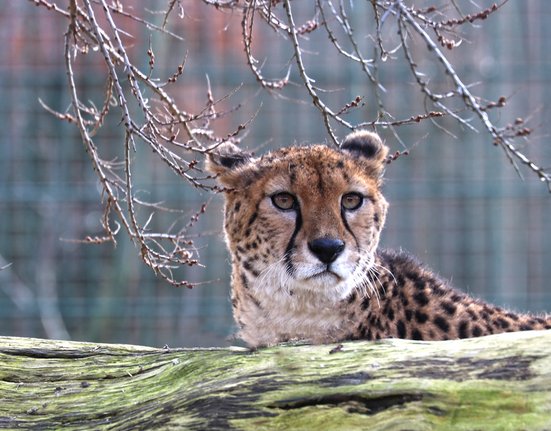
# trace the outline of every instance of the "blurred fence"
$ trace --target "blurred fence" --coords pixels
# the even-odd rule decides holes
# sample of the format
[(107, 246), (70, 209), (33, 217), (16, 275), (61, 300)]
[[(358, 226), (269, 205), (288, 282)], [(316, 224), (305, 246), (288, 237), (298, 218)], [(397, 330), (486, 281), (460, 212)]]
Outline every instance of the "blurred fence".
[[(63, 35), (67, 22), (44, 9), (22, 0), (4, 3), (0, 11), (0, 225), (0, 267), (11, 265), (0, 272), (0, 334), (177, 346), (226, 345), (233, 326), (229, 301), (229, 265), (221, 234), (221, 198), (199, 194), (151, 158), (140, 160), (139, 184), (157, 199), (192, 212), (209, 200), (209, 210), (196, 227), (203, 268), (184, 269), (189, 280), (204, 283), (192, 290), (178, 290), (162, 283), (141, 263), (136, 248), (121, 236), (118, 245), (86, 245), (73, 240), (100, 234), (101, 198), (97, 182), (75, 128), (57, 120), (41, 108), (38, 99), (63, 112), (69, 105), (63, 62)], [(488, 137), (452, 127), (459, 139), (454, 139), (428, 122), (408, 128), (407, 142), (413, 145), (411, 155), (389, 165), (385, 192), (391, 205), (382, 245), (407, 249), (462, 289), (493, 302), (518, 310), (551, 311), (551, 197), (531, 174), (522, 182), (499, 150), (491, 145)], [(507, 112), (530, 117), (535, 131), (527, 153), (551, 165), (550, 125), (551, 75), (551, 1), (537, 0), (529, 2), (510, 2), (466, 38), (468, 59), (454, 58), (466, 83), (480, 78), (486, 97), (512, 96)], [(219, 97), (243, 83), (236, 97), (246, 108), (227, 120), (239, 124), (259, 109), (245, 142), (250, 148), (325, 140), (318, 113), (313, 108), (256, 92), (255, 82), (244, 62), (239, 29), (230, 16), (191, 0), (184, 2), (186, 14), (180, 26), (190, 56), (180, 83), (182, 100), (194, 107), (204, 99), (206, 74)], [(334, 88), (349, 87), (348, 96), (362, 95), (362, 81), (350, 69), (336, 62), (328, 63), (322, 53), (310, 60), (319, 63), (319, 80)], [(407, 71), (396, 69), (383, 78), (392, 89), (396, 108), (419, 103), (418, 90), (406, 81)], [(80, 83), (92, 100), (103, 90), (102, 69), (89, 63)], [(156, 44), (156, 55), (173, 69), (187, 53), (166, 39)], [(121, 134), (114, 123), (101, 138), (104, 145), (115, 145)], [(146, 46), (150, 37), (145, 28), (136, 25), (135, 46)], [(393, 150), (401, 149), (389, 133), (379, 130)], [(135, 2), (157, 10), (166, 2)], [(274, 49), (273, 54), (287, 61), (287, 54)], [(297, 3), (308, 9), (308, 1)]]

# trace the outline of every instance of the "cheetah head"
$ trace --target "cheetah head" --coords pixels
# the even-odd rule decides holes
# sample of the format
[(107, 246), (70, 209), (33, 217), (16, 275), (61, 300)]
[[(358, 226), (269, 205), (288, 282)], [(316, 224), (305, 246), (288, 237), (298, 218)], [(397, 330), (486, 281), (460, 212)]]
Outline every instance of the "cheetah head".
[(280, 295), (296, 298), (301, 295), (334, 302), (344, 299), (356, 288), (368, 295), (373, 286), (369, 274), (375, 275), (375, 252), (386, 216), (387, 204), (380, 189), (388, 149), (374, 132), (358, 131), (347, 136), (339, 149), (321, 145), (284, 148), (257, 158), (241, 151), (234, 144), (225, 144), (208, 157), (207, 168), (224, 188), (225, 200), (225, 231), (233, 266), (232, 280), (233, 288), (252, 289), (253, 294), (268, 297)]

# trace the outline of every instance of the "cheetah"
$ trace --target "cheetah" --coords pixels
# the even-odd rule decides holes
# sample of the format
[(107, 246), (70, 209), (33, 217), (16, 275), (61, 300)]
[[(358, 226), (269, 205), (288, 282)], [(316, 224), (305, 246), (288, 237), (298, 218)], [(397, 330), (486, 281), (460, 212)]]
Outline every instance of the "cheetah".
[(207, 168), (217, 179), (225, 195), (225, 235), (232, 263), (231, 300), (239, 337), (252, 347), (268, 346), (287, 341), (302, 340), (313, 343), (330, 343), (346, 340), (396, 338), (419, 340), (442, 340), (474, 337), (504, 332), (551, 328), (551, 315), (543, 317), (516, 314), (473, 298), (455, 289), (433, 272), (405, 253), (378, 249), (379, 238), (385, 222), (388, 204), (381, 192), (382, 180), (388, 149), (377, 134), (366, 131), (356, 131), (347, 136), (338, 149), (322, 145), (283, 148), (257, 158), (230, 143), (223, 144), (207, 159)]

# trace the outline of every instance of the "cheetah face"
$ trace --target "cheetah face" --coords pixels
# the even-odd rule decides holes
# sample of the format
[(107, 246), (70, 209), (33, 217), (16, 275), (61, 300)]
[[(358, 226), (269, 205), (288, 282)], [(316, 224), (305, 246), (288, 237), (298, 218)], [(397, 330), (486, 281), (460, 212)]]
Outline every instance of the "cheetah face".
[(229, 143), (215, 156), (211, 157), (208, 167), (226, 189), (225, 229), (234, 267), (234, 280), (269, 297), (274, 295), (315, 297), (335, 302), (346, 298), (354, 288), (369, 293), (370, 282), (366, 275), (374, 269), (374, 255), (386, 214), (387, 204), (380, 191), (381, 179), (387, 150), (377, 135), (367, 132), (356, 132), (346, 138), (339, 150), (321, 146), (285, 148), (256, 159), (243, 153)]

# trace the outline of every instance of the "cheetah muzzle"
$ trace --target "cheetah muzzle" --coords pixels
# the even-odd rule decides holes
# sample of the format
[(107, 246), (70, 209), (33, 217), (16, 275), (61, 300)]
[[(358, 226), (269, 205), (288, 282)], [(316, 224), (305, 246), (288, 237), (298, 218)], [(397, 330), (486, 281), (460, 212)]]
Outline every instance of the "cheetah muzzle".
[(551, 328), (551, 318), (515, 314), (472, 298), (454, 289), (428, 269), (406, 254), (378, 249), (379, 237), (384, 224), (388, 205), (380, 190), (388, 149), (374, 133), (359, 131), (348, 135), (338, 150), (323, 145), (284, 148), (257, 158), (228, 143), (221, 146), (208, 158), (207, 167), (225, 190), (225, 233), (232, 260), (232, 304), (240, 337), (252, 346), (263, 346), (291, 340), (305, 340), (316, 343), (358, 339), (370, 340), (391, 337), (425, 340), (439, 340), (473, 337), (500, 332)]

